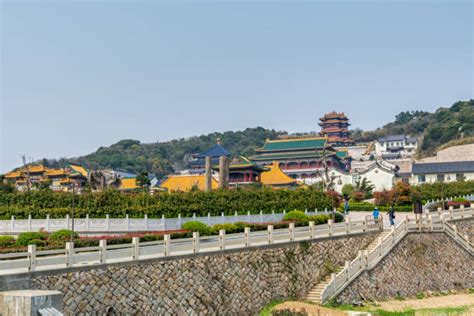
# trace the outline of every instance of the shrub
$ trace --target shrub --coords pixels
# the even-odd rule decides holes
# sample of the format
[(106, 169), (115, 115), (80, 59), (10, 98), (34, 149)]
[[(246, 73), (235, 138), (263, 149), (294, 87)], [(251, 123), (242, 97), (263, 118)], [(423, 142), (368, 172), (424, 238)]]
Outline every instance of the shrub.
[(15, 240), (14, 237), (10, 236), (0, 236), (0, 247), (9, 247), (15, 244)]
[(212, 230), (214, 234), (218, 234), (220, 230), (225, 230), (227, 234), (237, 233), (238, 232), (243, 231), (243, 229), (239, 231), (239, 227), (237, 225), (230, 223), (224, 223), (222, 224), (217, 224), (212, 226)]
[(314, 221), (315, 225), (319, 225), (327, 223), (327, 222), (330, 218), (330, 216), (321, 214), (322, 215), (313, 215), (309, 216), (309, 221)]
[(352, 196), (352, 192), (353, 193), (355, 188), (354, 187), (352, 184), (346, 184), (342, 187), (341, 191), (343, 195)]
[(352, 200), (355, 202), (360, 202), (364, 200), (364, 193), (359, 191), (355, 191), (357, 192), (353, 192), (352, 196)]
[(183, 229), (188, 230), (194, 232), (199, 232), (200, 235), (203, 236), (211, 235), (212, 234), (212, 230), (210, 227), (203, 223), (198, 221), (191, 221), (184, 223), (182, 226)]
[(297, 222), (303, 224), (307, 224), (308, 222), (308, 215), (301, 211), (298, 211), (294, 210), (296, 211), (291, 211), (286, 214), (285, 215), (283, 219), (285, 221), (290, 221)]
[(47, 234), (43, 232), (24, 232), (26, 233), (21, 233), (16, 241), (16, 245), (21, 246), (26, 246), (30, 244), (35, 244), (40, 247), (41, 242), (46, 243)]
[(50, 234), (49, 236), (49, 240), (56, 241), (64, 241), (72, 239), (77, 239), (79, 236), (77, 232), (74, 232), (70, 230), (65, 229), (61, 229)]

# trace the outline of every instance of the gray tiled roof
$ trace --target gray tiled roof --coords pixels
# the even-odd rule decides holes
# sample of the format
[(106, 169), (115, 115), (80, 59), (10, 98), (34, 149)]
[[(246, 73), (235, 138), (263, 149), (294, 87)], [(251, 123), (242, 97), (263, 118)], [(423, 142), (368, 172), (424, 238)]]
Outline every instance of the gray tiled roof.
[(474, 172), (474, 161), (458, 161), (454, 162), (445, 162), (423, 163), (414, 163), (412, 169), (412, 174), (422, 174), (445, 173), (453, 173), (470, 172)]
[(405, 135), (390, 135), (383, 137), (379, 139), (379, 142), (394, 141), (403, 141), (405, 139)]

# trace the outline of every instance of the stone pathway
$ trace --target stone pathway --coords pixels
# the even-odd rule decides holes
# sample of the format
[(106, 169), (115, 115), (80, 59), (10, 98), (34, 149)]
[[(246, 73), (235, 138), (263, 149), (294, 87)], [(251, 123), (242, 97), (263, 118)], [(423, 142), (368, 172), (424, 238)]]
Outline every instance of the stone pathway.
[[(352, 211), (354, 212), (349, 212), (349, 216), (352, 221), (358, 221), (365, 220), (367, 216), (371, 216), (373, 212), (356, 211)], [(415, 218), (413, 213), (405, 212), (398, 212), (394, 215), (396, 215), (395, 219), (395, 223), (396, 225), (402, 221), (407, 216), (411, 219), (415, 219)], [(389, 223), (389, 219), (387, 214), (380, 212), (383, 217), (384, 225), (384, 229), (388, 229), (390, 227)]]
[(379, 303), (381, 309), (389, 311), (402, 311), (408, 309), (418, 309), (437, 308), (452, 307), (471, 306), (470, 312), (471, 310), (474, 315), (474, 294), (455, 294), (451, 295), (431, 297), (423, 299), (411, 299), (402, 301), (398, 300), (388, 301)]

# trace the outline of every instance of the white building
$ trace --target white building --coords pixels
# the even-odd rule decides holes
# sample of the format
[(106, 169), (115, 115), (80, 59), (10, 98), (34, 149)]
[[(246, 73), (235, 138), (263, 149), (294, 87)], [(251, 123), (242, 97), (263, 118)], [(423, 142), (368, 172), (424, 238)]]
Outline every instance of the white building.
[(391, 135), (384, 137), (375, 142), (375, 155), (384, 159), (398, 159), (403, 158), (412, 157), (416, 151), (417, 145), (417, 139), (408, 135)]
[(474, 180), (474, 161), (462, 161), (440, 162), (432, 162), (414, 163), (412, 169), (412, 175), (409, 183), (416, 185), (425, 183), (444, 182), (465, 181)]
[[(338, 192), (342, 192), (342, 187), (346, 184), (350, 184), (355, 186), (357, 182), (365, 178), (374, 185), (374, 191), (390, 190), (393, 187), (397, 173), (398, 167), (390, 163), (379, 160), (373, 160), (369, 165), (362, 168), (354, 168), (349, 172), (344, 172), (340, 170), (331, 168), (329, 171), (329, 176), (334, 179), (334, 189)], [(303, 182), (307, 184), (312, 184), (322, 180), (319, 177), (314, 179), (307, 179)]]

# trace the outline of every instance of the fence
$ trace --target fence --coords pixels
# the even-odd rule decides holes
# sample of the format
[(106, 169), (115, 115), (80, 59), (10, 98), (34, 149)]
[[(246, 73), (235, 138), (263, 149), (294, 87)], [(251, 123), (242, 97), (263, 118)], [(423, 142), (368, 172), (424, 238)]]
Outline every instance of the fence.
[[(181, 229), (183, 223), (190, 221), (200, 221), (208, 225), (212, 225), (226, 223), (245, 222), (252, 223), (265, 223), (282, 221), (286, 212), (279, 213), (263, 214), (264, 213), (254, 214), (248, 213), (244, 215), (236, 213), (230, 216), (223, 213), (219, 216), (215, 216), (197, 217), (194, 213), (193, 217), (187, 217), (183, 218), (179, 214), (177, 218), (148, 218), (146, 214), (143, 218), (130, 218), (127, 214), (125, 218), (110, 218), (108, 214), (105, 218), (89, 218), (88, 215), (84, 218), (74, 218), (74, 231), (81, 233), (127, 232), (134, 231), (160, 231)], [(66, 218), (58, 219), (52, 219), (48, 216), (44, 219), (32, 219), (30, 214), (29, 219), (21, 220), (17, 220), (14, 216), (9, 220), (0, 220), (0, 233), (17, 233), (42, 230), (49, 231), (56, 231), (62, 229), (72, 229), (73, 221), (67, 214)], [(316, 212), (309, 212), (305, 211), (308, 215), (327, 214), (332, 214), (332, 211)]]
[(463, 198), (467, 200), (472, 201), (474, 200), (474, 194), (471, 194), (462, 196), (447, 197), (443, 199), (432, 200), (428, 200), (423, 207), (424, 210), (429, 210), (430, 207), (435, 204), (443, 202), (448, 202), (458, 198)]
[(34, 245), (28, 246), (28, 251), (17, 253), (0, 254), (0, 274), (9, 274), (40, 270), (51, 270), (68, 267), (110, 263), (181, 255), (230, 249), (235, 249), (288, 242), (309, 240), (335, 236), (342, 236), (382, 230), (382, 222), (377, 226), (370, 225), (365, 221), (351, 221), (348, 217), (343, 223), (333, 223), (331, 219), (326, 225), (315, 225), (310, 221), (309, 226), (295, 227), (293, 223), (289, 224), (289, 228), (274, 230), (272, 225), (268, 226), (266, 231), (257, 231), (253, 232), (247, 227), (243, 233), (225, 235), (225, 231), (221, 230), (218, 236), (200, 236), (197, 232), (193, 233), (193, 237), (172, 240), (169, 235), (164, 235), (164, 240), (147, 242), (140, 242), (138, 237), (134, 237), (131, 244), (107, 245), (106, 240), (100, 240), (99, 246), (91, 247), (75, 248), (73, 242), (66, 243), (65, 249), (37, 251)]
[(324, 289), (321, 294), (321, 302), (324, 302), (335, 297), (360, 274), (365, 270), (369, 270), (376, 266), (390, 251), (408, 232), (421, 231), (444, 231), (469, 252), (473, 255), (473, 245), (468, 236), (462, 236), (457, 231), (456, 226), (447, 222), (449, 220), (456, 220), (470, 218), (474, 217), (474, 209), (471, 205), (471, 208), (466, 209), (462, 207), (458, 210), (454, 210), (451, 206), (448, 211), (442, 211), (440, 207), (437, 212), (423, 217), (417, 220), (411, 220), (407, 217), (395, 227), (392, 227), (390, 233), (384, 237), (380, 238), (376, 246), (371, 251), (359, 251), (358, 256), (352, 261), (347, 261), (344, 267), (339, 273), (331, 275), (331, 279)]

